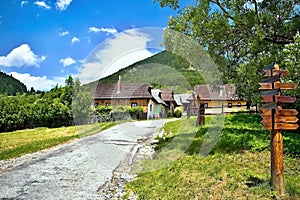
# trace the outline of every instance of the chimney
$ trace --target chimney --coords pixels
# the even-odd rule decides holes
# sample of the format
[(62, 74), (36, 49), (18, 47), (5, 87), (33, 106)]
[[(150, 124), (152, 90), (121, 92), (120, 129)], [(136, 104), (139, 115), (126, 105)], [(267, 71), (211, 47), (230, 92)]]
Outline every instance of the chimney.
[(118, 86), (117, 90), (118, 95), (119, 94), (121, 90), (121, 76), (119, 76), (118, 84), (117, 88)]

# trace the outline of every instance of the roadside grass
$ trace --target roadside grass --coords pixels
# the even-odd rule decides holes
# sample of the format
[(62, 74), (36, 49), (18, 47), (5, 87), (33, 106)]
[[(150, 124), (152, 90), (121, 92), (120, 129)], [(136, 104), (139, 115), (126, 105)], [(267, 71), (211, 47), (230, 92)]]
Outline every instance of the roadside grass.
[[(261, 119), (259, 115), (239, 114), (237, 115), (227, 115), (220, 138), (208, 156), (204, 157), (199, 155), (199, 152), (207, 131), (210, 125), (210, 117), (206, 117), (206, 125), (198, 129), (192, 142), (184, 154), (174, 161), (156, 170), (141, 171), (135, 180), (129, 182), (126, 186), (127, 193), (124, 197), (124, 199), (128, 197), (133, 193), (140, 199), (280, 199), (275, 190), (270, 187), (270, 172), (269, 131), (262, 130)], [(284, 163), (285, 187), (286, 195), (281, 199), (300, 199), (300, 135), (296, 133), (284, 132)], [(166, 124), (164, 128), (166, 134), (158, 146), (157, 151), (165, 148), (174, 139), (176, 134), (180, 129), (180, 121), (174, 121)], [(146, 166), (152, 161), (146, 160)]]
[(48, 148), (52, 147), (59, 144), (65, 143), (74, 139), (94, 134), (98, 132), (110, 128), (116, 124), (113, 122), (104, 122), (106, 123), (88, 124), (90, 125), (75, 126), (55, 128), (44, 128), (44, 127), (32, 129), (20, 130), (19, 131), (0, 133), (0, 160), (5, 160), (21, 156), (22, 155), (39, 151)]

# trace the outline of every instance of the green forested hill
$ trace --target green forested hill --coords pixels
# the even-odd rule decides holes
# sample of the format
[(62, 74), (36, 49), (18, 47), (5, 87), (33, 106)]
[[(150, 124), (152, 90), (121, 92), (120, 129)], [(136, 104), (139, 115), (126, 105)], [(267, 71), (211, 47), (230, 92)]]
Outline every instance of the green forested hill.
[(25, 85), (18, 80), (0, 71), (0, 94), (12, 95), (16, 95), (16, 93), (20, 93), (27, 92), (27, 89)]
[(166, 87), (171, 88), (177, 93), (181, 93), (191, 91), (195, 84), (205, 84), (201, 75), (191, 67), (189, 63), (180, 57), (167, 51), (163, 51), (153, 56), (133, 64), (109, 76), (99, 80), (99, 82), (116, 83), (120, 74), (122, 78), (122, 82), (147, 82), (152, 84), (152, 86), (162, 88)]

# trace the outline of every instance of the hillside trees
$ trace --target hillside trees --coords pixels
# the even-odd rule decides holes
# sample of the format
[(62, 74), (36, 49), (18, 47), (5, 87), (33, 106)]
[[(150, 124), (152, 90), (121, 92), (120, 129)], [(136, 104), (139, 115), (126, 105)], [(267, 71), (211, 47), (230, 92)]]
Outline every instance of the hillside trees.
[[(300, 4), (298, 0), (250, 0), (234, 0), (230, 1), (220, 0), (196, 0), (194, 4), (180, 10), (176, 17), (171, 17), (169, 21), (168, 28), (182, 33), (189, 36), (196, 41), (206, 49), (215, 62), (219, 65), (219, 69), (223, 76), (223, 82), (236, 83), (241, 96), (253, 102), (260, 102), (258, 83), (261, 78), (261, 69), (272, 62), (283, 64), (282, 56), (282, 52), (286, 45), (295, 43), (294, 37), (300, 28), (300, 17), (299, 12), (300, 8)], [(159, 2), (162, 7), (168, 6), (178, 10), (178, 0), (154, 0), (154, 2)], [(293, 67), (300, 67), (294, 63)]]
[(35, 93), (31, 92), (26, 94), (18, 94), (15, 96), (8, 96), (4, 95), (0, 96), (0, 132), (17, 130), (19, 129), (39, 127), (54, 127), (67, 126), (72, 124), (73, 122), (71, 106), (72, 104), (72, 98), (74, 82), (71, 76), (66, 81), (66, 86), (62, 87), (57, 86), (48, 92), (42, 93)]
[(3, 72), (0, 71), (0, 94), (15, 95), (18, 93), (23, 93), (27, 92), (27, 89), (25, 85), (18, 80), (14, 78), (13, 77), (8, 75)]

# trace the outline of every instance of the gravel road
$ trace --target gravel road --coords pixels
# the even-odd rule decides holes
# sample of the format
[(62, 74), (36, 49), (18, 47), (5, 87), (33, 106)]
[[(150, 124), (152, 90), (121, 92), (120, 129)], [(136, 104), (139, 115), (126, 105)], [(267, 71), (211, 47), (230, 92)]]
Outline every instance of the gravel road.
[[(165, 120), (156, 120), (152, 121), (128, 122), (116, 126), (97, 134), (76, 140), (69, 143), (35, 153), (26, 155), (15, 159), (0, 162), (0, 198), (3, 199), (106, 199), (117, 198), (112, 193), (117, 191), (111, 191), (113, 186), (117, 190), (120, 183), (115, 180), (126, 179), (126, 172), (134, 160), (137, 155), (138, 149), (146, 149), (151, 140), (162, 126)], [(116, 173), (118, 177), (113, 177)]]

